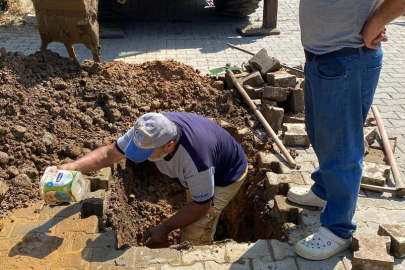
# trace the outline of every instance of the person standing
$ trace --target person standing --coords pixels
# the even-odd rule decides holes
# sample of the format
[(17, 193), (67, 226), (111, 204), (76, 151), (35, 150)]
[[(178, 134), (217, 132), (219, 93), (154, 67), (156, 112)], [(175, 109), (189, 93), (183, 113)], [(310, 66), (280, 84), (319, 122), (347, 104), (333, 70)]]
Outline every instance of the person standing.
[(387, 41), (385, 26), (390, 22), (405, 12), (405, 0), (369, 0), (363, 1), (341, 0), (300, 0), (300, 15), (301, 36), (306, 58), (305, 69), (305, 122), (309, 138), (319, 161), (319, 166), (312, 174), (313, 184), (311, 188), (301, 188), (297, 187), (290, 189), (287, 196), (290, 201), (300, 204), (323, 207), (320, 218), (322, 225), (319, 231), (296, 243), (295, 250), (299, 256), (312, 260), (321, 260), (329, 258), (350, 246), (352, 235), (356, 228), (356, 224), (352, 219), (354, 215), (361, 181), (364, 155), (364, 142), (363, 127), (373, 99), (381, 71), (383, 54), (381, 43)]

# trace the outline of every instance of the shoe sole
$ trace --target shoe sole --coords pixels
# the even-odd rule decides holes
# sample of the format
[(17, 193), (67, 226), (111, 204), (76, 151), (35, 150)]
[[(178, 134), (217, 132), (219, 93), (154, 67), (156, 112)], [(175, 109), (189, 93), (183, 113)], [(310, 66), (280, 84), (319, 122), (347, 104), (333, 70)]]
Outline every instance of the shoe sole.
[(300, 201), (300, 200), (293, 197), (287, 196), (287, 199), (292, 202), (298, 204), (302, 205), (311, 206), (322, 208), (325, 206), (326, 202), (321, 204), (320, 202), (319, 204), (313, 203), (313, 204), (302, 202), (304, 201)]
[(351, 244), (350, 243), (340, 248), (335, 252), (332, 254), (326, 255), (328, 254), (321, 254), (317, 255), (312, 253), (307, 253), (306, 251), (295, 248), (297, 247), (295, 245), (294, 250), (300, 257), (310, 260), (318, 261), (328, 259), (341, 252), (349, 248)]

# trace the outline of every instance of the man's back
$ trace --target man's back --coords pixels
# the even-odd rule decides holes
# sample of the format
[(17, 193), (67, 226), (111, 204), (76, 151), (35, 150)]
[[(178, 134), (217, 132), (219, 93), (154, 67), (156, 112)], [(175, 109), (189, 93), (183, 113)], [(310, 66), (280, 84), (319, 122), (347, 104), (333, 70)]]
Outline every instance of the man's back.
[(309, 51), (316, 54), (323, 54), (338, 50), (345, 47), (353, 47), (355, 48), (363, 46), (363, 38), (361, 34), (364, 25), (382, 1), (380, 0), (300, 0), (300, 15), (301, 37), (304, 48)]

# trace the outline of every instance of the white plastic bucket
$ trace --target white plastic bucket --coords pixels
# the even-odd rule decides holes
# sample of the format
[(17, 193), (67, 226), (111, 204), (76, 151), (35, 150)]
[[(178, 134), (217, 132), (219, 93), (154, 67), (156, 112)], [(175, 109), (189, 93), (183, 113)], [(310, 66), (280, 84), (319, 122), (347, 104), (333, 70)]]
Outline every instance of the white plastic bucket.
[(56, 166), (51, 166), (46, 169), (41, 179), (39, 186), (41, 192), (41, 196), (47, 204), (57, 204), (63, 202), (74, 202), (81, 201), (83, 197), (86, 190), (86, 182), (82, 175), (80, 171), (59, 170)]

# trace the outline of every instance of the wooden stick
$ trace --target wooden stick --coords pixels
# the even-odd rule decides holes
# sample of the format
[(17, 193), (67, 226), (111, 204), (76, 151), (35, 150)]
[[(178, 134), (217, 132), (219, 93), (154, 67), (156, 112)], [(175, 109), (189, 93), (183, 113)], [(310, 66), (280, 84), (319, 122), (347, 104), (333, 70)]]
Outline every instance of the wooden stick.
[(376, 106), (372, 104), (371, 108), (377, 123), (383, 144), (384, 149), (388, 159), (389, 164), (391, 167), (392, 172), (395, 183), (395, 188), (397, 191), (401, 190), (405, 190), (405, 186), (403, 182), (394, 157), (388, 138), (387, 134), (385, 130), (384, 125), (381, 118), (378, 110)]
[(272, 138), (280, 149), (287, 160), (289, 164), (292, 168), (296, 168), (296, 163), (282, 143), (277, 136), (273, 130), (254, 103), (252, 101), (244, 89), (239, 83), (236, 79), (232, 71), (228, 70), (227, 69), (227, 73), (230, 77), (233, 83), (246, 101), (251, 109), (265, 128), (268, 133)]

